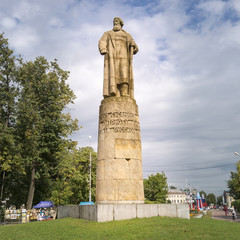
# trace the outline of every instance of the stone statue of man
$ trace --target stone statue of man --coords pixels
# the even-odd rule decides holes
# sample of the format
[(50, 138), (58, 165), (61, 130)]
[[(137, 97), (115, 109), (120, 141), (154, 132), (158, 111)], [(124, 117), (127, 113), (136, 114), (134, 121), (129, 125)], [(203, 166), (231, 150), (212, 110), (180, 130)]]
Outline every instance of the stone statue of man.
[(128, 96), (134, 98), (133, 74), (132, 65), (132, 56), (138, 52), (138, 48), (136, 44), (131, 35), (122, 29), (124, 24), (121, 18), (115, 17), (113, 21), (113, 30), (105, 32), (99, 41), (99, 50), (101, 54), (105, 56), (104, 59), (104, 75), (103, 94), (104, 98), (111, 96), (115, 96), (119, 97)]

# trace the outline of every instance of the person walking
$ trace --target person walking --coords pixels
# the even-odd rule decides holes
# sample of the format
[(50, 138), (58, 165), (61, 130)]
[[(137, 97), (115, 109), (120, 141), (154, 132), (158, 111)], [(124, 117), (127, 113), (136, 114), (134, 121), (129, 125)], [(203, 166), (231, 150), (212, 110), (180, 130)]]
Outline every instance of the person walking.
[(228, 210), (227, 206), (226, 205), (224, 206), (225, 216), (227, 216)]
[(232, 212), (232, 217), (233, 221), (237, 218), (235, 208), (234, 210), (234, 206)]

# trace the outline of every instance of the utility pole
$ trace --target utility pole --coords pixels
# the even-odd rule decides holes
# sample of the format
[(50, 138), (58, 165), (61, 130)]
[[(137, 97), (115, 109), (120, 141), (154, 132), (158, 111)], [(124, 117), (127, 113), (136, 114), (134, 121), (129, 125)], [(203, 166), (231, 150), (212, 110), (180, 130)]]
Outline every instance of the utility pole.
[(87, 137), (89, 138), (90, 144), (90, 148), (89, 163), (89, 202), (91, 202), (91, 136)]

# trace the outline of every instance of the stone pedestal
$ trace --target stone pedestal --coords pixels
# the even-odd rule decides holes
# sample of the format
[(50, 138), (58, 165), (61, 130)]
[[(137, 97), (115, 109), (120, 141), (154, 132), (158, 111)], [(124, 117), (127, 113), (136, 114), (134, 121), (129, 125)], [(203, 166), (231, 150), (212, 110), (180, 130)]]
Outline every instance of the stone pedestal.
[(174, 217), (186, 219), (190, 219), (189, 208), (189, 204), (129, 204), (125, 205), (117, 204), (100, 204), (98, 205), (81, 205), (73, 206), (75, 205), (69, 206), (58, 206), (58, 214), (57, 218), (59, 219), (68, 217), (75, 218), (85, 219), (85, 220), (101, 222), (105, 222), (117, 220), (123, 220), (137, 218), (146, 218), (159, 216), (163, 217)]
[(108, 97), (102, 101), (100, 108), (99, 119), (98, 148), (97, 174), (96, 179), (96, 204), (121, 204), (144, 203), (144, 196), (142, 170), (141, 141), (138, 108), (135, 100), (129, 97)]

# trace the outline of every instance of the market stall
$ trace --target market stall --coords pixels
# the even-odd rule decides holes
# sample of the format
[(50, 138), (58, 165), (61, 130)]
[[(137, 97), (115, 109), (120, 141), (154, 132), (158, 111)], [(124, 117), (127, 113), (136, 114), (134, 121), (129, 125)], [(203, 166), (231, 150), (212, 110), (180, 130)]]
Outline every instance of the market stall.
[(54, 209), (53, 211), (53, 206), (54, 206), (53, 202), (49, 201), (41, 201), (41, 202), (34, 206), (32, 207), (35, 209), (37, 209), (37, 220), (40, 221), (54, 219), (56, 218), (56, 213)]

